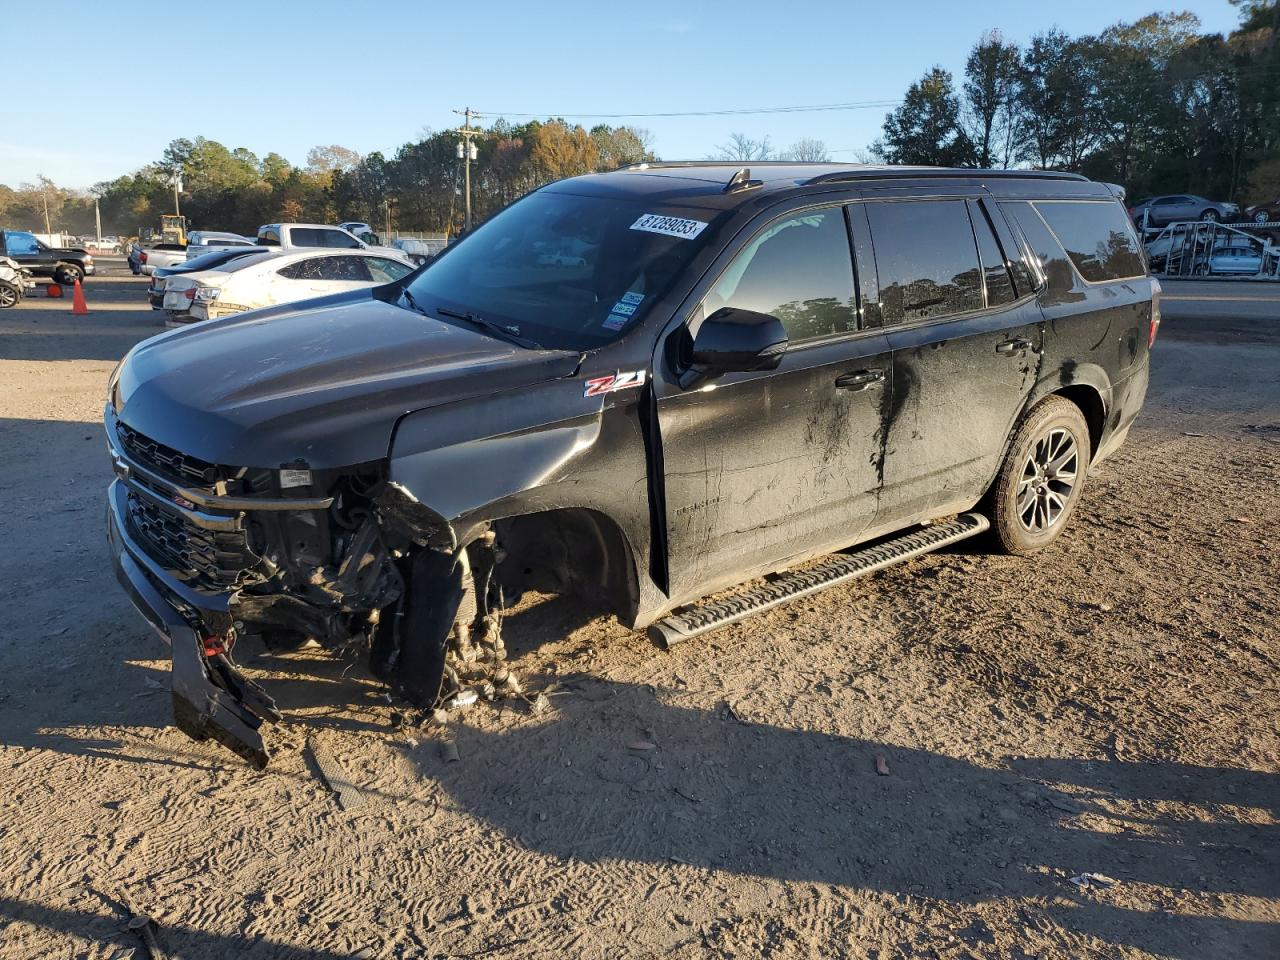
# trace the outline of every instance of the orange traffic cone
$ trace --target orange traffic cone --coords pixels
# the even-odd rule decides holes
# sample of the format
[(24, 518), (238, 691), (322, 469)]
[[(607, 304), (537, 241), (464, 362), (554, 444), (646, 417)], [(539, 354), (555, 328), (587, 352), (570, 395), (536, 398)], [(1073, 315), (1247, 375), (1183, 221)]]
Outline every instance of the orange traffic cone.
[(90, 312), (87, 306), (83, 290), (79, 278), (74, 281), (73, 302), (73, 315), (88, 315)]

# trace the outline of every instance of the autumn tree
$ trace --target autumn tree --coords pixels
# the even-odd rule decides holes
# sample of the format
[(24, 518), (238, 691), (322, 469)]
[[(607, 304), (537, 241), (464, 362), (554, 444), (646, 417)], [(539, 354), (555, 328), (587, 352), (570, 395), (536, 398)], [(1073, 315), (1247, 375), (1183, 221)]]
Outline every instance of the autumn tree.
[(569, 127), (563, 120), (554, 120), (540, 125), (532, 133), (529, 160), (544, 180), (552, 180), (584, 174), (595, 170), (600, 163), (600, 155), (596, 143), (582, 126)]

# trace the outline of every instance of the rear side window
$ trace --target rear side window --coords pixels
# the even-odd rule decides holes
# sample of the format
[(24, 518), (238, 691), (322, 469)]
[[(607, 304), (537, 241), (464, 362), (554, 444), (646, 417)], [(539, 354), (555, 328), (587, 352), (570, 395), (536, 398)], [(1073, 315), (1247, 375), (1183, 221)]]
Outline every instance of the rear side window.
[(873, 241), (884, 325), (893, 325), (983, 309), (981, 274), (974, 234), (964, 200), (921, 201), (869, 201), (865, 205)]
[(1093, 283), (1145, 276), (1146, 269), (1127, 216), (1119, 204), (1111, 201), (1044, 201), (1033, 204), (1056, 237), (1082, 277)]
[(706, 317), (725, 306), (773, 315), (781, 320), (791, 341), (798, 342), (856, 330), (855, 292), (848, 234), (842, 208), (834, 207), (802, 213), (774, 222), (749, 242), (723, 273), (703, 303)]
[(1039, 263), (1041, 271), (1046, 277), (1051, 293), (1060, 294), (1069, 291), (1076, 285), (1072, 267), (1059, 243), (1029, 202), (1023, 201), (1012, 201), (1000, 203), (1002, 211), (1012, 219), (1020, 229), (1032, 253)]
[(355, 256), (334, 256), (325, 258), (320, 261), (322, 275), (325, 280), (347, 282), (369, 282), (372, 278), (363, 258)]
[(1012, 302), (1017, 299), (1013, 283), (1002, 252), (991, 225), (988, 221), (984, 212), (976, 202), (971, 202), (969, 208), (983, 272), (986, 291), (986, 307), (991, 308)]
[(295, 280), (321, 280), (325, 279), (323, 268), (324, 258), (313, 257), (299, 261), (281, 268), (277, 273), (283, 278)]
[(328, 245), (323, 242), (322, 234), (325, 232), (311, 228), (291, 228), (290, 233), (291, 244), (298, 247), (319, 247)]
[(258, 245), (279, 246), (281, 242), (278, 229), (272, 228), (268, 228), (259, 231), (258, 238)]

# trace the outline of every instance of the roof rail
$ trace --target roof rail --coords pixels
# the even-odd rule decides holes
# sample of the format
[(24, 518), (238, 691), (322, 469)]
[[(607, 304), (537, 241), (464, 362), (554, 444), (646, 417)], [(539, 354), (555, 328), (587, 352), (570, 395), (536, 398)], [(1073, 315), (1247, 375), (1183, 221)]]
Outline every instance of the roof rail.
[(1086, 177), (1073, 173), (1053, 171), (970, 169), (920, 166), (916, 167), (902, 167), (867, 165), (857, 169), (847, 169), (818, 175), (804, 182), (808, 185), (822, 183), (851, 181), (865, 179), (963, 178), (1004, 179), (1032, 179), (1078, 181), (1088, 181)]
[[(667, 160), (643, 161), (622, 165), (616, 171), (648, 169), (723, 166), (734, 166), (745, 162), (740, 160), (703, 159), (705, 160)], [(812, 162), (772, 160), (749, 161), (752, 167), (817, 167), (826, 166), (842, 169), (849, 169), (849, 164), (833, 162)]]

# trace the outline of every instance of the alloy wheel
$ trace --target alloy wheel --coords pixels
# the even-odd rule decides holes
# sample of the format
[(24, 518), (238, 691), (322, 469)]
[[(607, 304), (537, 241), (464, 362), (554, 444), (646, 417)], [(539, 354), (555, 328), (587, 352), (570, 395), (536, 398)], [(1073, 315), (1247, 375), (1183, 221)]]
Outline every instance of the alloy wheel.
[(1056, 524), (1064, 513), (1076, 483), (1079, 466), (1079, 451), (1073, 435), (1067, 429), (1055, 428), (1036, 440), (1025, 461), (1016, 492), (1016, 511), (1022, 527), (1033, 534), (1043, 534)]
[(18, 301), (18, 295), (17, 290), (7, 285), (0, 285), (0, 308), (6, 308), (13, 307)]

